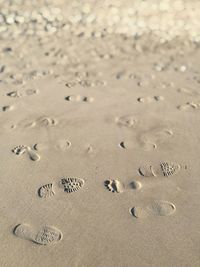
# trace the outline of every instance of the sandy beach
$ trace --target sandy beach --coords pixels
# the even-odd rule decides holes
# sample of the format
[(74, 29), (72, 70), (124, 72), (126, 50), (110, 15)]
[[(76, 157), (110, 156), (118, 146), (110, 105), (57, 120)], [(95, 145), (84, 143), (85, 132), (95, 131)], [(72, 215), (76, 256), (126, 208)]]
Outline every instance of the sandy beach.
[(0, 1), (0, 144), (1, 150), (0, 173), (0, 234), (1, 238), (0, 253), (0, 267), (159, 267), (200, 267), (200, 181), (199, 177), (200, 137), (200, 78), (199, 61), (200, 57), (199, 42), (200, 31), (198, 18), (200, 5), (198, 1), (175, 0), (147, 1), (87, 1), (22, 1)]

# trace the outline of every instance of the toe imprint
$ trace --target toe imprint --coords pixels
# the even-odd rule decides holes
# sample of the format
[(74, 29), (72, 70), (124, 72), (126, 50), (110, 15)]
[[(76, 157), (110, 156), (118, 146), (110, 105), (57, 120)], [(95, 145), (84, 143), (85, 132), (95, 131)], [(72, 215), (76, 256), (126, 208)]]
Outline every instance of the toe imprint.
[(12, 152), (17, 155), (21, 155), (25, 153), (27, 149), (27, 147), (23, 145), (19, 145), (15, 147), (12, 149)]
[(120, 181), (116, 180), (106, 180), (104, 183), (105, 187), (110, 191), (114, 193), (116, 192), (117, 193), (122, 193), (124, 190), (124, 186)]

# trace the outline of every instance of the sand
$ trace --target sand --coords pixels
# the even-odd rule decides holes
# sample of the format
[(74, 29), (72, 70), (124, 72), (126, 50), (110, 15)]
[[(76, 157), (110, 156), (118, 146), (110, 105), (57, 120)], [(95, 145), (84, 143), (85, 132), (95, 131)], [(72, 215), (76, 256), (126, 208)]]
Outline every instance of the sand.
[[(0, 53), (1, 80), (0, 87), (0, 144), (1, 150), (0, 173), (0, 233), (1, 237), (0, 254), (0, 266), (5, 267), (52, 267), (56, 266), (63, 267), (193, 267), (200, 266), (200, 210), (199, 201), (200, 189), (199, 168), (200, 146), (199, 142), (200, 118), (199, 62), (200, 52), (197, 44), (188, 35), (186, 39), (184, 34), (163, 43), (165, 28), (159, 38), (146, 33), (138, 41), (130, 36), (111, 32), (103, 36), (90, 36), (86, 37), (65, 31), (56, 21), (57, 32), (50, 35), (43, 32), (39, 38), (37, 33), (17, 35), (22, 29), (16, 25), (1, 36)], [(67, 9), (67, 3), (59, 1), (50, 5), (63, 7), (62, 12), (66, 11), (65, 18), (71, 11)], [(88, 33), (90, 26), (78, 25), (76, 31)], [(30, 11), (36, 4), (43, 8), (43, 1), (38, 1), (25, 8)], [(7, 9), (11, 10), (19, 7), (13, 2)], [(95, 12), (102, 14), (97, 4)], [(194, 18), (187, 23), (192, 25)], [(27, 26), (33, 27), (30, 21)]]

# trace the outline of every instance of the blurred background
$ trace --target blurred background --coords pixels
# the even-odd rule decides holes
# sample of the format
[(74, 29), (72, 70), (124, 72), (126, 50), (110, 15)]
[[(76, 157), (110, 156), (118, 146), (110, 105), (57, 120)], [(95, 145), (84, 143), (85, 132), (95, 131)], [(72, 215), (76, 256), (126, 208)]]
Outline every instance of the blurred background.
[(107, 34), (124, 34), (129, 36), (140, 37), (145, 34), (150, 34), (161, 43), (172, 40), (174, 38), (188, 38), (192, 41), (196, 42), (200, 42), (200, 26), (199, 22), (200, 4), (198, 0), (133, 0), (123, 0), (81, 1), (73, 1), (65, 0), (49, 1), (35, 0), (31, 1), (17, 0), (1, 0), (0, 5), (0, 38), (15, 38), (21, 35), (35, 35), (39, 37), (52, 34), (56, 35), (73, 34), (77, 36), (86, 38), (93, 37), (99, 38)]

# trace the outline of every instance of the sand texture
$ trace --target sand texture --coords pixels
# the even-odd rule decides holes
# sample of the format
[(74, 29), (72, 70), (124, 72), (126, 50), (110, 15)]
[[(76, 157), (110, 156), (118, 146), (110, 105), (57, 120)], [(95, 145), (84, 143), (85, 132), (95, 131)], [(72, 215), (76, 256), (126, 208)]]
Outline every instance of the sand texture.
[[(150, 10), (154, 1), (140, 7), (124, 1), (97, 3), (89, 2), (82, 6), (80, 1), (35, 1), (31, 2), (15, 1), (1, 1), (0, 22), (0, 141), (1, 158), (0, 163), (0, 267), (165, 267), (200, 267), (200, 163), (200, 59), (198, 26), (196, 22), (199, 1), (177, 1), (172, 7), (169, 1), (162, 1), (162, 5), (154, 3), (154, 9)], [(163, 27), (155, 30), (147, 18), (157, 17)], [(136, 23), (135, 33), (131, 32), (129, 27), (136, 18), (143, 22)], [(169, 14), (180, 23), (169, 26)], [(193, 28), (193, 34), (188, 32), (183, 24), (188, 19), (188, 29)], [(109, 16), (105, 17), (102, 6)]]

